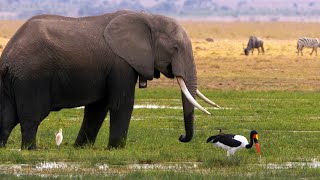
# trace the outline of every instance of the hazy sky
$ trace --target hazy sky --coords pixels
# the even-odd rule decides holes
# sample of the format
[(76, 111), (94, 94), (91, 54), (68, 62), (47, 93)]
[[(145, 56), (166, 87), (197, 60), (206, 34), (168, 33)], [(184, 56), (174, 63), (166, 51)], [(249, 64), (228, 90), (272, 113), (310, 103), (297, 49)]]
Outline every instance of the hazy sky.
[(0, 0), (0, 19), (26, 19), (38, 14), (55, 14), (74, 17), (96, 15), (115, 11), (121, 9), (127, 9), (139, 11), (142, 10), (149, 12), (167, 15), (175, 17), (210, 18), (218, 17), (219, 19), (224, 18), (228, 18), (241, 20), (242, 17), (251, 18), (263, 17), (274, 21), (285, 16), (294, 19), (299, 18), (307, 21), (311, 16), (315, 21), (320, 15), (320, 0)]

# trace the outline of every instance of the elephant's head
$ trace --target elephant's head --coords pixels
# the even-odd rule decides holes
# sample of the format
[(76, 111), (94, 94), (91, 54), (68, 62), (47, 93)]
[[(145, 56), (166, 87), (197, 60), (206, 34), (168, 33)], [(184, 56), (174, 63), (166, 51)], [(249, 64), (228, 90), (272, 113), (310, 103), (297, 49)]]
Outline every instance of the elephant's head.
[(188, 142), (193, 138), (194, 105), (206, 113), (210, 114), (195, 101), (196, 93), (203, 99), (215, 106), (220, 107), (206, 98), (197, 90), (197, 83), (196, 68), (194, 60), (191, 42), (183, 28), (174, 20), (167, 17), (145, 13), (137, 13), (133, 12), (127, 14), (121, 15), (112, 20), (105, 29), (104, 34), (106, 40), (114, 52), (128, 62), (137, 72), (141, 76), (145, 79), (150, 80), (154, 78), (158, 78), (160, 72), (169, 78), (174, 78), (176, 77), (182, 90), (182, 98), (186, 135), (180, 136), (179, 140), (182, 142)]

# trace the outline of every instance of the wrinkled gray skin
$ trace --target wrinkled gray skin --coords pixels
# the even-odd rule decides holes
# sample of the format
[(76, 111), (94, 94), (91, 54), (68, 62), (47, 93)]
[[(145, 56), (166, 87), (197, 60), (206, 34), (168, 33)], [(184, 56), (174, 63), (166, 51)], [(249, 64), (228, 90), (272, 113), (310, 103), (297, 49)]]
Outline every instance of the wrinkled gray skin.
[[(130, 121), (134, 103), (135, 86), (138, 77), (148, 80), (158, 77), (160, 72), (169, 78), (179, 77), (183, 78), (191, 94), (195, 99), (197, 82), (196, 71), (191, 43), (185, 31), (175, 20), (158, 15), (128, 11), (120, 11), (113, 13), (90, 17), (74, 18), (51, 15), (44, 15), (36, 16), (27, 21), (16, 33), (9, 42), (3, 52), (0, 61), (1, 82), (0, 87), (0, 147), (4, 147), (13, 128), (20, 122), (22, 137), (21, 149), (36, 149), (36, 136), (39, 124), (52, 111), (57, 111), (63, 108), (71, 108), (85, 105), (83, 122), (74, 146), (82, 147), (88, 144), (94, 143), (98, 132), (108, 112), (110, 112), (110, 125), (109, 148), (117, 148), (125, 146)], [(193, 136), (194, 108), (182, 93), (182, 99), (186, 134), (180, 136), (179, 141), (184, 142), (189, 142)]]

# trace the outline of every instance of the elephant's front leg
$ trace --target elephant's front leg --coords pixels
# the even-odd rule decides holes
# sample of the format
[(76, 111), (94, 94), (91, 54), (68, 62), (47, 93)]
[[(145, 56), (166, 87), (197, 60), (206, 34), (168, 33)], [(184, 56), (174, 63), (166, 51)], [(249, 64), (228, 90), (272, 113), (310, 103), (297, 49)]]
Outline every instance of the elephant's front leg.
[(94, 144), (95, 141), (98, 133), (106, 116), (107, 112), (106, 103), (103, 101), (99, 101), (85, 106), (83, 122), (75, 143), (76, 148), (77, 147), (82, 147), (85, 145), (90, 144)]
[(115, 62), (116, 63), (115, 67), (109, 75), (109, 78), (107, 82), (107, 99), (108, 105), (110, 112), (110, 125), (109, 138), (108, 149), (117, 148), (121, 148), (125, 147), (128, 130), (129, 125), (133, 109), (134, 101), (135, 90), (135, 86), (137, 81), (138, 75), (134, 69), (128, 64), (121, 60)]
[(119, 107), (119, 109), (113, 110), (111, 110), (110, 115), (110, 132), (108, 148), (110, 149), (113, 148), (124, 148), (126, 144), (126, 140), (129, 126), (132, 113), (133, 109), (134, 101), (132, 98), (132, 101), (128, 101), (125, 103), (121, 103)]

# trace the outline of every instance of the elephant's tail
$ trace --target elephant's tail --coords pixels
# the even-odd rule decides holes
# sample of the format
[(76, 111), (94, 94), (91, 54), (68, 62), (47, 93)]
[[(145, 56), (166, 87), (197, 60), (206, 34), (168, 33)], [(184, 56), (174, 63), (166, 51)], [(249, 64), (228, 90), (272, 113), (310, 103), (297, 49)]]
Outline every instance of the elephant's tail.
[[(4, 69), (0, 69), (0, 123), (2, 120), (3, 113), (4, 99), (4, 76), (6, 75), (7, 71), (7, 69), (3, 70)], [(1, 126), (1, 122), (0, 124)]]
[(3, 80), (2, 71), (0, 71), (0, 131), (2, 127), (1, 128), (3, 119), (2, 117), (4, 116), (2, 116), (3, 108), (4, 102), (3, 104), (4, 97), (4, 93)]
[[(3, 71), (0, 71), (0, 123), (2, 120), (2, 112), (3, 106), (4, 94), (3, 79), (2, 73), (1, 72)], [(0, 125), (1, 127), (1, 123)]]
[[(15, 111), (7, 111), (7, 107), (11, 108), (13, 107), (8, 106), (7, 102), (6, 101), (6, 84), (5, 86), (7, 71), (3, 71), (3, 69), (0, 69), (0, 148), (4, 147), (6, 144), (10, 133), (14, 127), (13, 125), (12, 119), (13, 121), (17, 118), (9, 118), (14, 116), (11, 115), (13, 114), (11, 113)], [(6, 107), (6, 111), (5, 109)]]

